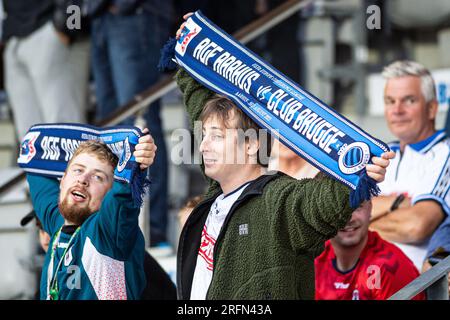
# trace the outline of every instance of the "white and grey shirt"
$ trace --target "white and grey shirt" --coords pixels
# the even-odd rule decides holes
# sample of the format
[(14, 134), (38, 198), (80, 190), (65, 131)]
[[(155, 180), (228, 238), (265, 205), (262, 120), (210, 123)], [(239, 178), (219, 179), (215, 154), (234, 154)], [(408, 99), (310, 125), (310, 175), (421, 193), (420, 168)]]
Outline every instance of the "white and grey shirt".
[[(442, 206), (444, 212), (448, 217), (450, 214), (450, 145), (450, 140), (442, 129), (425, 140), (405, 146), (403, 153), (400, 152), (400, 147), (398, 143), (390, 144), (390, 147), (396, 154), (395, 158), (391, 160), (385, 176), (385, 180), (379, 184), (381, 191), (381, 195), (396, 195), (402, 193), (406, 194), (411, 198), (412, 204), (425, 200), (433, 200), (437, 202)], [(427, 251), (429, 239), (422, 243), (414, 245), (395, 243), (414, 263), (420, 271)]]

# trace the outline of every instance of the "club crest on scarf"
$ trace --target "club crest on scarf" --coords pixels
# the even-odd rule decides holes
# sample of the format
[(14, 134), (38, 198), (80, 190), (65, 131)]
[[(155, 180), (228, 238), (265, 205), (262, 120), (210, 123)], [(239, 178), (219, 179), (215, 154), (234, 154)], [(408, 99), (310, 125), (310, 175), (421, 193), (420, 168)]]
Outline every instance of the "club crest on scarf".
[(190, 41), (200, 32), (202, 28), (193, 21), (191, 20), (186, 23), (185, 27), (182, 32), (180, 39), (178, 41), (180, 45), (178, 46), (177, 47), (177, 52), (183, 56), (186, 51), (186, 49)]
[(30, 132), (25, 135), (25, 136), (21, 145), (19, 159), (18, 158), (18, 163), (22, 163), (24, 164), (28, 163), (33, 159), (36, 154), (36, 149), (34, 145), (40, 133), (38, 132)]
[(339, 169), (345, 174), (352, 174), (362, 170), (369, 162), (370, 158), (370, 151), (369, 147), (366, 143), (360, 142), (354, 142), (348, 146), (344, 144), (340, 151), (339, 158)]

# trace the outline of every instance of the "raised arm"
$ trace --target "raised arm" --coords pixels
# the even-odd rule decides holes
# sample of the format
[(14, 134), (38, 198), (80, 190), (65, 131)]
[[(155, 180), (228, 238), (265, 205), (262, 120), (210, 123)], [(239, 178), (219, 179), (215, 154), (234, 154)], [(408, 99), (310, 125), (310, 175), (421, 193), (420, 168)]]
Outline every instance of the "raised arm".
[(215, 93), (199, 83), (194, 79), (183, 69), (179, 69), (176, 75), (176, 79), (178, 86), (183, 94), (183, 99), (186, 110), (189, 116), (191, 128), (194, 128), (194, 123), (199, 120), (202, 111), (205, 104)]
[(339, 229), (343, 228), (350, 219), (353, 211), (349, 204), (349, 197), (350, 189), (342, 184), (328, 177), (324, 173), (320, 173), (313, 179), (309, 179), (295, 180), (289, 177), (285, 177), (278, 179), (270, 185), (266, 193), (266, 203), (271, 213), (271, 217), (273, 229), (289, 238), (290, 245), (295, 250), (315, 252), (322, 247), (324, 241), (333, 237)]
[(33, 206), (37, 216), (42, 225), (44, 230), (51, 236), (53, 235), (64, 222), (64, 220), (60, 213), (58, 208), (59, 186), (58, 180), (54, 178), (48, 178), (31, 174), (27, 174), (27, 179), (30, 189), (30, 193)]
[[(98, 222), (96, 225), (98, 237), (96, 246), (106, 254), (125, 261), (136, 244), (136, 240), (139, 235), (139, 218), (140, 208), (133, 200), (130, 186), (129, 184), (115, 181), (111, 190), (108, 192), (103, 201), (98, 216)], [(145, 135), (140, 138), (133, 154), (137, 162), (140, 163), (140, 170), (146, 170), (153, 163), (157, 147), (154, 143), (153, 138), (149, 135)], [(144, 129), (143, 134), (148, 133), (148, 129)]]
[(115, 181), (113, 185), (112, 189), (108, 192), (104, 199), (101, 207), (97, 215), (98, 223), (94, 224), (96, 237), (91, 240), (95, 243), (95, 247), (103, 254), (107, 255), (120, 260), (126, 260), (134, 247), (139, 233), (139, 218), (140, 208), (134, 205), (132, 198), (131, 190), (128, 184)]
[[(323, 173), (319, 173), (314, 179), (295, 180), (286, 177), (274, 182), (266, 192), (267, 205), (270, 210), (274, 230), (285, 230), (293, 249), (315, 252), (322, 247), (324, 241), (334, 236), (350, 220), (353, 210), (349, 203), (350, 189), (343, 184), (327, 176)], [(378, 157), (372, 157), (372, 163), (366, 166), (367, 174), (377, 182), (383, 182), (388, 162), (396, 155), (390, 151)]]

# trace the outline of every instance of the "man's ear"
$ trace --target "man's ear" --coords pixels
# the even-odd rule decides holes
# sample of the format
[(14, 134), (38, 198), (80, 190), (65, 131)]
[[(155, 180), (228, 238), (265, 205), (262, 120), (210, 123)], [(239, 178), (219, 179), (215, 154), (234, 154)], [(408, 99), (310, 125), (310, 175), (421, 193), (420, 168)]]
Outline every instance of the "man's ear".
[(430, 101), (427, 106), (428, 112), (428, 116), (429, 120), (435, 120), (437, 115), (438, 109), (438, 103), (436, 99), (435, 99), (431, 101)]
[(259, 141), (258, 139), (250, 138), (247, 143), (247, 154), (250, 156), (257, 156), (258, 151), (260, 146)]

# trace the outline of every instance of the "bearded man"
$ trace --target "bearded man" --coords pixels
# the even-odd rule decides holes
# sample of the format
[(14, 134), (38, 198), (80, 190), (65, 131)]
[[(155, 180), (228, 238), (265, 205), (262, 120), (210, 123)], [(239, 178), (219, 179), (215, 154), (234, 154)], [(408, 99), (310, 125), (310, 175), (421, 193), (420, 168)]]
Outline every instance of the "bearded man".
[[(93, 141), (87, 141), (80, 144), (69, 163), (60, 183), (55, 179), (35, 175), (27, 174), (33, 206), (44, 230), (52, 237), (45, 260), (41, 277), (40, 298), (56, 300), (77, 300), (81, 299), (100, 300), (139, 299), (146, 284), (144, 269), (144, 239), (138, 223), (140, 208), (133, 202), (130, 184), (114, 181), (114, 170), (119, 160), (104, 143)], [(145, 170), (153, 163), (156, 147), (150, 134), (140, 137), (134, 153), (141, 170)]]

